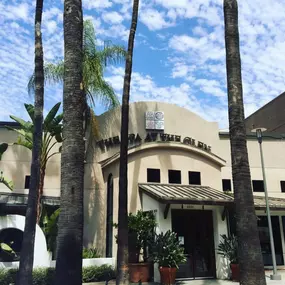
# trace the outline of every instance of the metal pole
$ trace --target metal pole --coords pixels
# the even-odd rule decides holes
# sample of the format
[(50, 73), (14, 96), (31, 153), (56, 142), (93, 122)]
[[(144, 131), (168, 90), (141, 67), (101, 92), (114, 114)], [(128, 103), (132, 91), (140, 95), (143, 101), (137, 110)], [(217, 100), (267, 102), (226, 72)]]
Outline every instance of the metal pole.
[(268, 224), (270, 239), (271, 250), (273, 267), (273, 275), (270, 276), (272, 280), (281, 280), (281, 275), (278, 275), (277, 272), (276, 259), (274, 242), (273, 235), (270, 210), (268, 199), (268, 196), (266, 178), (265, 171), (263, 153), (262, 146), (262, 142), (263, 141), (259, 140), (260, 152), (262, 168), (263, 179), (264, 183), (264, 187), (266, 206), (266, 211), (268, 220)]

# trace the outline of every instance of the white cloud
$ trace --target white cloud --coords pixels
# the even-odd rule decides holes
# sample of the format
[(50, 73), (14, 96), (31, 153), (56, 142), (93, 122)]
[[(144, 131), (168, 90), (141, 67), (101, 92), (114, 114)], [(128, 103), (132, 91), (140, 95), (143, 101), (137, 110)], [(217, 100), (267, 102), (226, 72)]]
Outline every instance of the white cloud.
[[(131, 85), (131, 93), (130, 97), (131, 101), (159, 101), (173, 103), (186, 108), (211, 121), (225, 121), (227, 114), (227, 109), (221, 106), (215, 107), (210, 101), (202, 100), (189, 84), (185, 83), (177, 85), (166, 85), (162, 86), (155, 83), (154, 79), (148, 75), (144, 75), (133, 70)], [(124, 69), (121, 67), (113, 67), (109, 69), (111, 75), (107, 77), (107, 81), (111, 84), (116, 91), (119, 97), (121, 97), (123, 84)], [(207, 82), (200, 82), (199, 85), (207, 87)], [(214, 85), (213, 81), (211, 85)]]
[(95, 9), (97, 8), (98, 9), (108, 8), (112, 6), (112, 2), (108, 0), (83, 0), (83, 7), (88, 10)]
[(114, 24), (119, 24), (125, 19), (122, 16), (122, 15), (115, 11), (111, 11), (113, 12), (103, 13), (102, 17), (105, 22), (111, 24), (109, 23)]
[(57, 24), (56, 21), (51, 20), (53, 21), (48, 21), (46, 24), (47, 30), (49, 34), (51, 34), (55, 32), (57, 28)]
[(156, 10), (152, 9), (146, 9), (141, 12), (141, 14), (140, 18), (142, 22), (143, 23), (151, 30), (158, 30), (169, 27), (173, 25), (173, 23), (169, 22), (167, 22), (164, 18), (164, 14)]

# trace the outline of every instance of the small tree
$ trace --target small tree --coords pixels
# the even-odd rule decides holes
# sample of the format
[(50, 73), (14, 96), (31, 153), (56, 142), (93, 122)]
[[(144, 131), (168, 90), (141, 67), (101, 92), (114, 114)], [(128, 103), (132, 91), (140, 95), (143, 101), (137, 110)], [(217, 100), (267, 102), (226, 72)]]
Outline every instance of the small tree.
[[(40, 179), (38, 191), (37, 210), (37, 223), (39, 223), (41, 214), (41, 199), (43, 194), (44, 182), (47, 164), (48, 160), (54, 155), (59, 153), (60, 149), (57, 151), (53, 151), (53, 149), (57, 143), (62, 143), (62, 127), (61, 123), (62, 119), (62, 114), (57, 115), (61, 103), (57, 103), (49, 112), (43, 122), (43, 134), (41, 156), (40, 175)], [(14, 144), (23, 146), (32, 151), (33, 145), (34, 116), (35, 110), (34, 105), (28, 104), (24, 104), (25, 108), (29, 115), (31, 121), (25, 121), (15, 116), (10, 116), (11, 119), (20, 124), (20, 128), (15, 128), (7, 126), (7, 128), (16, 132), (19, 134), (18, 139)]]

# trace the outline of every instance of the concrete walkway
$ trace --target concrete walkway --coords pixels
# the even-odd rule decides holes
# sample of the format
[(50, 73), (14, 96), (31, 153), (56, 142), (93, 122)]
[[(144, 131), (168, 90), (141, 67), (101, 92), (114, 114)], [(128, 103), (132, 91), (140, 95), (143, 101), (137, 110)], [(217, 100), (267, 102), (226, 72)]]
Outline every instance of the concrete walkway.
[[(175, 284), (180, 285), (237, 285), (240, 283), (238, 282), (234, 282), (227, 280), (217, 280), (209, 279), (207, 280), (194, 280), (180, 281)], [(270, 285), (285, 285), (285, 280), (279, 281), (273, 281), (269, 279), (269, 276), (267, 276), (267, 284)], [(86, 283), (83, 285), (106, 285), (106, 283), (104, 282), (97, 282), (93, 283)], [(142, 283), (142, 285), (159, 285), (159, 283), (153, 283), (149, 282), (151, 283)], [(107, 284), (109, 285), (113, 285), (116, 283), (113, 281), (111, 281)], [(138, 285), (138, 283), (129, 283), (132, 285)]]

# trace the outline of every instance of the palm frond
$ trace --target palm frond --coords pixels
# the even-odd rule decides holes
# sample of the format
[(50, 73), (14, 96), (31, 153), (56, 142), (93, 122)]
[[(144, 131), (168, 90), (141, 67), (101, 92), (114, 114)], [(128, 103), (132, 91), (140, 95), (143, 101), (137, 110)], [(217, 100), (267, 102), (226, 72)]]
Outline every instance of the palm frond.
[(89, 100), (91, 95), (92, 98), (95, 98), (101, 102), (107, 109), (111, 109), (114, 108), (120, 104), (118, 99), (113, 89), (109, 84), (109, 83), (104, 80), (100, 81), (96, 83), (98, 84), (90, 86), (90, 89), (88, 90), (90, 93), (90, 95), (88, 94), (88, 98)]
[(101, 50), (97, 51), (98, 57), (100, 58), (101, 64), (105, 66), (122, 63), (124, 62), (127, 55), (127, 51), (126, 50), (123, 46), (117, 45), (113, 45), (111, 41), (106, 41), (104, 44), (104, 48)]
[(23, 129), (17, 129), (7, 126), (5, 127), (8, 129), (14, 131), (19, 134), (19, 135), (23, 137), (28, 141), (32, 143), (33, 139), (33, 137), (32, 132), (28, 132)]
[(12, 181), (8, 181), (3, 175), (3, 172), (1, 172), (0, 175), (0, 183), (4, 184), (4, 185), (10, 189), (12, 192), (13, 188), (13, 183)]
[(96, 50), (96, 41), (94, 25), (93, 26), (92, 20), (89, 19), (84, 21), (83, 34), (83, 51), (86, 52), (91, 52), (95, 50)]
[[(58, 64), (49, 63), (44, 66), (44, 74), (45, 84), (49, 83), (50, 84), (57, 84), (63, 82), (64, 68), (64, 61), (62, 60), (57, 63)], [(27, 87), (29, 95), (34, 93), (35, 85), (35, 78), (34, 73), (29, 79), (29, 80)]]
[(58, 115), (54, 118), (53, 123), (55, 125), (59, 125), (61, 122), (63, 118), (63, 113), (62, 113)]
[(22, 129), (28, 132), (33, 132), (33, 123), (24, 120), (15, 116), (10, 115), (10, 118), (20, 124), (21, 129)]
[(29, 116), (31, 119), (34, 124), (34, 117), (35, 109), (33, 105), (31, 104), (27, 104), (25, 103), (24, 105), (26, 110), (29, 115)]
[(59, 103), (55, 104), (49, 112), (44, 120), (44, 130), (47, 130), (48, 132), (48, 129), (51, 123), (53, 123), (53, 122), (58, 111), (60, 107), (61, 103), (60, 101)]
[(16, 145), (20, 145), (25, 147), (29, 149), (30, 150), (32, 150), (33, 143), (32, 142), (25, 139), (24, 141), (21, 136), (19, 136), (17, 142), (13, 143)]

